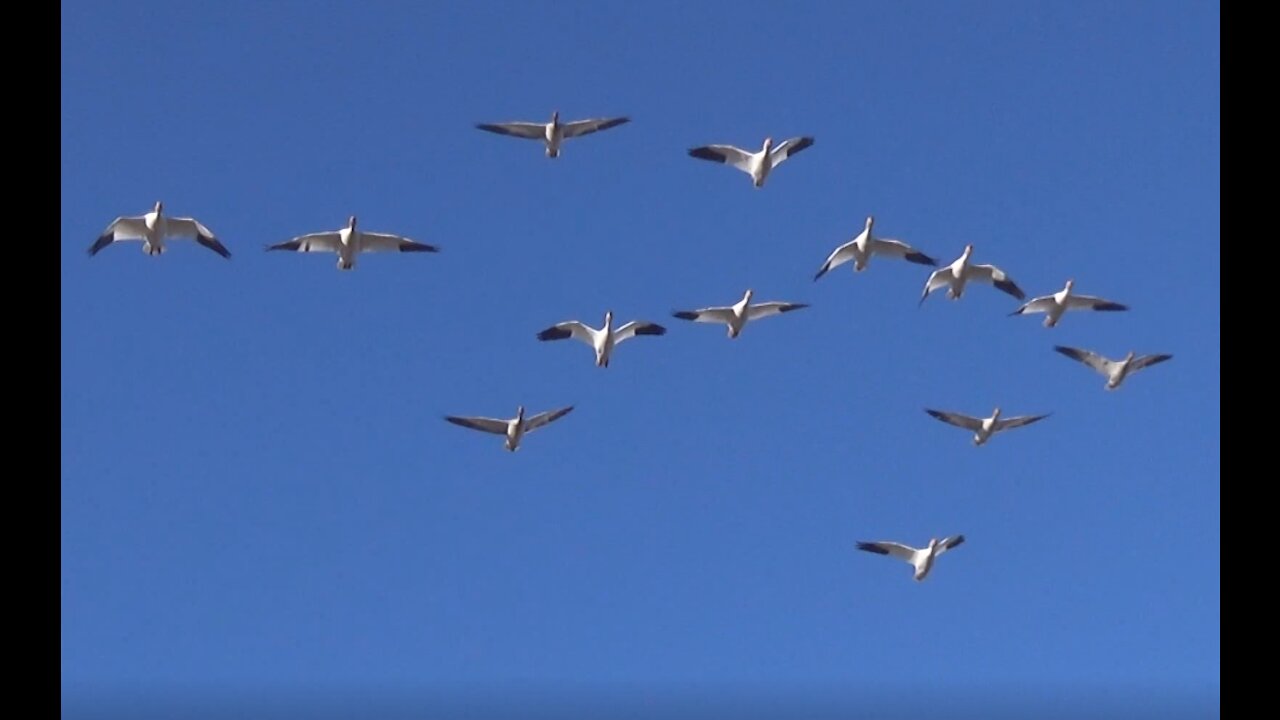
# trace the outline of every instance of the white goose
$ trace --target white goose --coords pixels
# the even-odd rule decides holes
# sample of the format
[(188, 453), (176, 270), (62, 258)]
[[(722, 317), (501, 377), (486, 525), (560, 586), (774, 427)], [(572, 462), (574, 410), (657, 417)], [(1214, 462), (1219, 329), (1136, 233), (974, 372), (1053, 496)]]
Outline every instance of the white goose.
[(593, 347), (596, 357), (596, 366), (607, 368), (613, 349), (619, 344), (638, 335), (660, 336), (666, 333), (666, 328), (655, 323), (644, 321), (632, 321), (615, 328), (613, 324), (613, 314), (611, 310), (606, 312), (602, 328), (598, 330), (576, 320), (558, 323), (538, 333), (537, 338), (542, 341), (553, 341), (572, 337)]
[(476, 128), (490, 132), (521, 138), (539, 140), (544, 143), (547, 157), (552, 158), (558, 157), (563, 140), (579, 137), (618, 126), (629, 122), (629, 117), (597, 118), (560, 123), (559, 114), (556, 110), (552, 115), (550, 122), (545, 123), (527, 122), (486, 123), (476, 124)]
[(921, 306), (930, 293), (945, 286), (949, 288), (948, 299), (957, 300), (963, 296), (967, 283), (975, 281), (993, 284), (998, 289), (1019, 299), (1025, 299), (1025, 294), (1005, 272), (994, 265), (972, 264), (969, 260), (974, 248), (973, 244), (967, 244), (962, 255), (950, 264), (934, 271), (928, 278), (919, 302)]
[(893, 557), (903, 560), (912, 565), (914, 569), (914, 578), (917, 582), (922, 581), (928, 576), (937, 557), (965, 541), (964, 535), (956, 535), (940, 539), (932, 538), (927, 547), (919, 549), (895, 542), (883, 541), (858, 541), (856, 547), (860, 550)]
[(814, 277), (814, 282), (831, 270), (850, 261), (854, 261), (854, 272), (861, 272), (865, 270), (872, 256), (877, 255), (894, 258), (901, 258), (913, 263), (936, 266), (936, 260), (916, 250), (906, 243), (899, 240), (880, 238), (872, 235), (874, 216), (867, 216), (864, 229), (857, 237), (834, 250)]
[(1094, 296), (1076, 295), (1072, 293), (1074, 279), (1068, 279), (1063, 289), (1054, 294), (1037, 297), (1027, 302), (1009, 315), (1015, 315), (1042, 312), (1047, 313), (1043, 323), (1044, 327), (1053, 328), (1067, 310), (1124, 311), (1130, 309), (1125, 305)]
[(143, 252), (151, 256), (157, 256), (165, 251), (165, 240), (172, 238), (193, 238), (199, 244), (212, 250), (225, 258), (230, 258), (230, 253), (207, 227), (191, 217), (170, 217), (163, 214), (163, 204), (158, 200), (151, 211), (139, 216), (122, 216), (115, 219), (88, 249), (89, 256), (96, 255), (100, 250), (116, 241), (141, 240)]
[(974, 432), (973, 442), (976, 447), (984, 444), (995, 434), (1003, 431), (1028, 425), (1050, 416), (1051, 413), (1036, 415), (1001, 418), (1001, 409), (996, 407), (991, 417), (985, 418), (978, 418), (956, 413), (925, 408), (925, 412), (937, 419), (946, 423)]
[(505, 436), (505, 449), (513, 452), (517, 450), (524, 435), (547, 425), (572, 411), (573, 405), (541, 413), (526, 419), (524, 406), (518, 406), (517, 415), (510, 419), (498, 419), (482, 417), (446, 416), (448, 422), (471, 429)]
[(754, 290), (748, 289), (741, 300), (732, 306), (724, 307), (712, 307), (691, 311), (676, 311), (672, 313), (675, 318), (705, 323), (721, 323), (727, 325), (728, 338), (737, 338), (749, 321), (804, 308), (810, 305), (803, 303), (771, 302), (749, 304)]
[(1128, 375), (1144, 368), (1172, 359), (1172, 354), (1157, 354), (1137, 356), (1134, 351), (1130, 351), (1125, 357), (1119, 360), (1111, 360), (1095, 352), (1066, 346), (1053, 346), (1057, 352), (1091, 367), (1108, 379), (1104, 388), (1108, 390), (1116, 390)]
[(404, 252), (440, 252), (438, 247), (392, 234), (370, 232), (357, 230), (357, 216), (351, 215), (347, 226), (335, 231), (318, 232), (300, 236), (288, 241), (267, 246), (266, 251), (283, 250), (299, 252), (335, 252), (338, 256), (337, 267), (341, 270), (350, 270), (354, 268), (357, 256), (363, 252), (393, 251)]
[(689, 156), (729, 165), (750, 175), (756, 188), (761, 188), (770, 172), (791, 156), (813, 145), (815, 138), (806, 136), (791, 138), (775, 146), (771, 137), (765, 137), (761, 151), (751, 152), (729, 145), (710, 145), (693, 148), (688, 151)]

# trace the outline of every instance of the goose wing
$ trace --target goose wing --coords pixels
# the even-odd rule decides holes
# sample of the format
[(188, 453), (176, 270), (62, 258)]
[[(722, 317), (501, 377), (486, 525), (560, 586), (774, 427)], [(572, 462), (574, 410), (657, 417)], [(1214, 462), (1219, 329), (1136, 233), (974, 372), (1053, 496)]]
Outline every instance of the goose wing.
[(361, 251), (366, 252), (385, 252), (389, 251), (408, 252), (439, 252), (438, 247), (392, 234), (368, 232), (361, 232)]
[(630, 121), (628, 117), (616, 117), (612, 118), (598, 118), (575, 121), (562, 125), (563, 137), (568, 138), (578, 137), (619, 126)]
[(121, 216), (112, 221), (103, 232), (88, 249), (89, 256), (95, 255), (102, 249), (113, 242), (125, 240), (140, 240), (146, 237), (146, 228), (144, 216), (135, 216), (131, 217)]
[(918, 251), (905, 242), (894, 239), (872, 238), (869, 243), (870, 250), (875, 254), (890, 257), (900, 258), (918, 264), (936, 266), (938, 261), (927, 255)]
[(1095, 352), (1067, 346), (1054, 345), (1054, 350), (1065, 356), (1078, 361), (1088, 366), (1105, 375), (1109, 375), (1113, 362)]
[(807, 303), (768, 302), (750, 305), (747, 311), (747, 320), (754, 320), (809, 307)]
[(673, 317), (695, 322), (710, 323), (729, 323), (734, 314), (732, 307), (711, 307), (690, 311), (676, 311), (672, 313)]
[(834, 250), (828, 257), (821, 268), (817, 272), (812, 280), (816, 281), (826, 273), (848, 262), (854, 258), (854, 249), (857, 243), (857, 237), (855, 239), (845, 243)]
[(659, 336), (666, 334), (666, 328), (656, 323), (644, 321), (631, 321), (615, 329), (614, 334), (614, 341), (615, 345), (639, 335)]
[(546, 425), (564, 416), (574, 409), (574, 405), (543, 412), (532, 417), (526, 420), (525, 431), (530, 432)]
[(806, 136), (787, 139), (772, 149), (770, 156), (770, 161), (774, 168), (790, 157), (813, 145), (815, 141), (813, 137)]
[(857, 549), (878, 554), (891, 556), (909, 563), (913, 562), (918, 549), (895, 542), (883, 541), (857, 541)]
[(982, 419), (977, 418), (958, 413), (925, 408), (925, 412), (937, 419), (946, 423), (972, 431), (978, 431), (982, 426)]
[(1153, 354), (1136, 357), (1130, 365), (1130, 371), (1135, 371), (1163, 362), (1172, 358), (1172, 354)]
[(692, 157), (727, 164), (745, 172), (751, 173), (751, 162), (752, 154), (734, 146), (726, 145), (709, 145), (689, 149), (688, 154)]
[(536, 337), (542, 341), (550, 341), (566, 339), (571, 337), (594, 347), (594, 330), (581, 322), (574, 320), (559, 323), (539, 332)]
[(1000, 419), (995, 426), (994, 431), (999, 431), (1016, 428), (1031, 424), (1039, 421), (1050, 416), (1051, 412), (1038, 415), (1018, 416)]
[(1055, 295), (1045, 295), (1033, 299), (1025, 303), (1010, 314), (1013, 315), (1047, 312), (1056, 305), (1056, 300)]
[(1128, 306), (1099, 297), (1084, 295), (1070, 295), (1067, 299), (1067, 309), (1072, 310), (1117, 311), (1124, 311), (1129, 309)]
[(940, 541), (935, 552), (935, 557), (941, 555), (949, 550), (958, 546), (964, 542), (966, 537), (962, 534), (947, 537)]
[(338, 231), (326, 231), (299, 236), (284, 242), (267, 246), (266, 250), (270, 251), (277, 250), (285, 250), (299, 252), (336, 252), (340, 243), (340, 235)]
[(479, 129), (498, 134), (530, 139), (544, 140), (546, 136), (546, 125), (542, 123), (522, 122), (507, 122), (505, 123), (479, 123), (474, 126)]
[(166, 224), (168, 235), (195, 239), (197, 243), (217, 253), (223, 257), (229, 259), (231, 254), (208, 228), (193, 218), (189, 217), (169, 217)]
[(444, 416), (447, 421), (456, 425), (484, 432), (495, 434), (506, 435), (510, 423), (506, 420), (482, 417), (474, 417)]
[(1005, 272), (996, 266), (987, 264), (968, 265), (968, 271), (970, 275), (970, 280), (975, 280), (992, 284), (998, 289), (1020, 300), (1025, 299), (1025, 294)]

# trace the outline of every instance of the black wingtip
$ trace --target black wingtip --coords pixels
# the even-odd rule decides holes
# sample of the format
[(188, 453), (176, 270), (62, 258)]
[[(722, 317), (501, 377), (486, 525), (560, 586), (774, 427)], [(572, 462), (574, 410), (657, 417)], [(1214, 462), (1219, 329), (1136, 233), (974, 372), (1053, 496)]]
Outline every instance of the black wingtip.
[(688, 150), (688, 155), (692, 157), (722, 163), (726, 163), (726, 157), (706, 147), (698, 147)]
[(676, 318), (686, 320), (695, 320), (698, 316), (697, 312), (685, 311), (676, 311), (671, 314)]
[(888, 555), (888, 551), (871, 542), (857, 541), (857, 549), (883, 555)]
[(571, 336), (572, 332), (555, 327), (551, 327), (537, 333), (537, 339), (543, 341), (558, 340), (567, 338)]
[(914, 263), (935, 267), (939, 264), (936, 259), (919, 252), (905, 254), (905, 259)]
[(400, 252), (422, 252), (435, 253), (439, 252), (439, 248), (435, 246), (423, 243), (405, 243), (400, 246)]
[(1094, 309), (1097, 311), (1126, 311), (1130, 309), (1127, 305), (1111, 302), (1113, 303), (1107, 303), (1095, 306)]
[(665, 327), (656, 323), (648, 323), (644, 325), (638, 326), (635, 332), (636, 335), (640, 335), (659, 336), (663, 335), (668, 331)]
[(806, 308), (811, 306), (807, 303), (794, 303), (782, 308), (780, 312), (784, 313)]
[(113, 242), (115, 234), (111, 233), (100, 235), (91, 246), (87, 250), (89, 256), (94, 256), (102, 249)]

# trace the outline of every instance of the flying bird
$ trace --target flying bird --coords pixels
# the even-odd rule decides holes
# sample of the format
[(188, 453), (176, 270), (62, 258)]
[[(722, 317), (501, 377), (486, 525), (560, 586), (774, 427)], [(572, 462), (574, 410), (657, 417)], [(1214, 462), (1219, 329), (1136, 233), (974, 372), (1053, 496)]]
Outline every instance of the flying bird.
[(738, 169), (750, 175), (756, 188), (761, 188), (772, 170), (790, 157), (813, 145), (815, 138), (806, 136), (790, 138), (775, 146), (771, 137), (766, 137), (760, 151), (751, 152), (729, 145), (708, 145), (690, 149), (688, 153), (691, 157), (722, 163)]
[(632, 321), (615, 328), (613, 324), (613, 314), (611, 310), (606, 312), (603, 326), (598, 330), (579, 321), (575, 320), (558, 323), (538, 333), (537, 338), (542, 341), (550, 341), (566, 339), (571, 337), (591, 346), (595, 352), (597, 366), (607, 368), (614, 348), (619, 344), (639, 335), (661, 336), (667, 332), (663, 326), (648, 321)]
[(732, 306), (724, 307), (712, 307), (689, 311), (676, 311), (672, 313), (675, 318), (705, 323), (721, 323), (726, 325), (728, 338), (737, 338), (749, 321), (809, 307), (804, 303), (770, 302), (750, 304), (754, 290), (748, 289), (741, 300)]
[(546, 157), (557, 158), (563, 141), (619, 126), (630, 121), (630, 117), (597, 118), (561, 123), (559, 119), (559, 113), (555, 110), (549, 123), (526, 122), (480, 123), (474, 126), (479, 129), (494, 133), (528, 139), (538, 140), (544, 143)]
[(956, 535), (940, 539), (932, 538), (927, 547), (919, 549), (895, 542), (883, 541), (857, 541), (857, 548), (864, 551), (893, 557), (905, 561), (914, 567), (914, 579), (918, 582), (923, 581), (929, 574), (937, 557), (949, 550), (963, 543), (965, 539), (964, 535)]
[(1019, 299), (1025, 298), (1025, 294), (1005, 272), (994, 265), (980, 264), (971, 264), (969, 260), (974, 248), (973, 244), (968, 244), (960, 257), (948, 265), (935, 270), (928, 278), (919, 302), (921, 306), (930, 293), (943, 287), (948, 287), (948, 299), (957, 300), (963, 296), (967, 283), (976, 282), (990, 283), (998, 289)]
[(572, 411), (574, 406), (566, 407), (541, 413), (526, 419), (524, 406), (518, 406), (516, 417), (509, 419), (497, 419), (482, 417), (446, 416), (447, 421), (456, 425), (484, 432), (505, 436), (505, 449), (513, 452), (517, 450), (524, 435), (547, 425)]
[(1058, 345), (1053, 348), (1065, 356), (1078, 361), (1092, 368), (1108, 379), (1104, 387), (1108, 390), (1116, 390), (1130, 374), (1147, 367), (1172, 359), (1172, 354), (1154, 354), (1138, 356), (1132, 350), (1121, 360), (1111, 360), (1095, 352), (1071, 347)]
[(288, 241), (267, 246), (266, 251), (283, 250), (301, 252), (335, 252), (338, 256), (337, 268), (341, 270), (350, 270), (354, 268), (357, 256), (364, 252), (440, 252), (438, 247), (393, 234), (369, 232), (357, 229), (357, 216), (351, 215), (347, 226), (335, 231), (318, 232), (300, 236)]
[(141, 240), (143, 252), (150, 256), (158, 256), (166, 250), (165, 240), (175, 238), (194, 238), (196, 242), (226, 258), (230, 258), (230, 253), (206, 226), (191, 217), (170, 217), (163, 214), (163, 204), (158, 200), (151, 211), (139, 216), (122, 216), (115, 219), (87, 250), (91, 257), (114, 242)]
[(937, 410), (925, 408), (926, 413), (943, 422), (974, 432), (973, 442), (976, 447), (984, 444), (995, 434), (1003, 431), (1028, 425), (1048, 417), (1051, 413), (1036, 415), (1001, 418), (1001, 409), (997, 407), (990, 418), (977, 418), (958, 413)]
[(1062, 290), (1052, 294), (1038, 297), (1027, 302), (1009, 315), (1016, 315), (1042, 312), (1047, 314), (1043, 324), (1045, 328), (1053, 328), (1067, 310), (1124, 311), (1130, 309), (1125, 305), (1098, 297), (1073, 294), (1074, 279), (1069, 279)]
[(876, 255), (892, 258), (901, 258), (913, 263), (931, 266), (937, 266), (937, 260), (916, 250), (906, 243), (899, 240), (873, 237), (874, 216), (867, 216), (864, 230), (852, 240), (840, 246), (833, 251), (813, 278), (815, 282), (829, 271), (852, 260), (855, 273), (865, 270), (872, 256)]

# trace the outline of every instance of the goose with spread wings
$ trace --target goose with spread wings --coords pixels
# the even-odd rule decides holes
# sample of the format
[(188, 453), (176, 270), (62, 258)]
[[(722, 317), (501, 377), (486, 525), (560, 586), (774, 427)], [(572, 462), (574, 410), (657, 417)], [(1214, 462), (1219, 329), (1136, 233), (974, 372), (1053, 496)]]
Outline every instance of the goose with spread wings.
[(1063, 289), (1055, 293), (1038, 297), (1027, 302), (1009, 315), (1028, 314), (1042, 312), (1047, 315), (1042, 325), (1047, 328), (1053, 328), (1068, 310), (1119, 311), (1125, 311), (1129, 309), (1126, 305), (1094, 296), (1073, 294), (1074, 279), (1068, 279)]
[(689, 311), (676, 311), (672, 313), (674, 317), (695, 322), (726, 324), (728, 338), (737, 338), (748, 322), (759, 319), (808, 307), (807, 303), (770, 302), (751, 304), (754, 290), (748, 289), (740, 301), (731, 306), (723, 307), (712, 307)]
[(554, 111), (550, 121), (546, 123), (526, 122), (478, 123), (475, 127), (489, 132), (520, 138), (536, 140), (544, 143), (546, 156), (550, 158), (558, 157), (563, 141), (616, 127), (630, 121), (629, 117), (594, 118), (562, 123), (559, 118), (559, 111)]
[(926, 548), (916, 548), (895, 542), (885, 541), (857, 541), (857, 548), (864, 551), (896, 558), (911, 564), (914, 569), (913, 577), (918, 582), (924, 580), (930, 572), (937, 557), (965, 542), (965, 535), (954, 535), (942, 539), (932, 538)]
[(692, 157), (717, 162), (733, 167), (750, 175), (755, 188), (761, 188), (771, 171), (790, 157), (813, 145), (815, 138), (807, 136), (789, 138), (775, 146), (771, 137), (765, 137), (761, 150), (752, 152), (730, 145), (708, 145), (689, 149), (688, 154)]
[(969, 261), (975, 245), (967, 244), (962, 255), (950, 264), (934, 271), (928, 278), (919, 302), (921, 306), (930, 293), (943, 287), (948, 287), (948, 299), (959, 300), (963, 295), (968, 282), (981, 282), (991, 284), (998, 289), (1020, 300), (1025, 298), (1025, 294), (1005, 272), (996, 266), (987, 264), (974, 264)]
[(1138, 355), (1132, 350), (1125, 357), (1118, 360), (1112, 360), (1092, 351), (1066, 346), (1057, 345), (1053, 348), (1061, 354), (1085, 364), (1107, 378), (1105, 389), (1110, 391), (1118, 388), (1128, 376), (1137, 371), (1168, 360), (1172, 358), (1172, 354), (1158, 354)]
[(354, 268), (358, 254), (366, 252), (439, 252), (439, 247), (392, 234), (363, 231), (357, 229), (357, 216), (351, 215), (346, 226), (338, 230), (313, 233), (300, 236), (284, 242), (267, 246), (267, 251), (282, 250), (298, 252), (335, 252), (338, 256), (337, 268), (341, 270), (350, 270)]
[(139, 216), (122, 216), (115, 219), (88, 249), (89, 256), (93, 256), (110, 244), (123, 241), (142, 241), (142, 249), (148, 256), (158, 256), (166, 250), (165, 240), (176, 238), (191, 238), (201, 245), (229, 259), (231, 254), (207, 227), (192, 217), (170, 217), (163, 214), (163, 202), (157, 201), (151, 211)]
[(524, 435), (547, 425), (572, 411), (574, 406), (569, 406), (536, 414), (526, 419), (524, 406), (518, 406), (516, 417), (509, 419), (497, 419), (484, 417), (450, 416), (444, 417), (448, 422), (478, 431), (505, 436), (505, 449), (513, 452), (517, 450)]
[(852, 260), (855, 273), (865, 270), (872, 256), (878, 256), (903, 259), (913, 263), (937, 267), (937, 260), (917, 250), (901, 240), (882, 238), (873, 236), (874, 216), (867, 216), (864, 230), (852, 240), (835, 249), (813, 278), (815, 282), (829, 271)]
[(666, 329), (659, 324), (646, 321), (631, 321), (615, 328), (613, 324), (613, 314), (610, 309), (605, 315), (603, 327), (597, 329), (576, 320), (561, 322), (537, 333), (537, 338), (542, 341), (552, 341), (573, 338), (591, 346), (594, 350), (596, 358), (596, 366), (607, 368), (614, 349), (617, 345), (637, 336), (659, 336), (666, 333)]
[(943, 422), (974, 432), (973, 440), (974, 446), (980, 446), (984, 444), (995, 434), (1003, 431), (1028, 425), (1048, 417), (1051, 413), (1036, 415), (1020, 416), (1001, 418), (1001, 409), (997, 407), (989, 418), (978, 418), (958, 413), (925, 408), (926, 413)]

